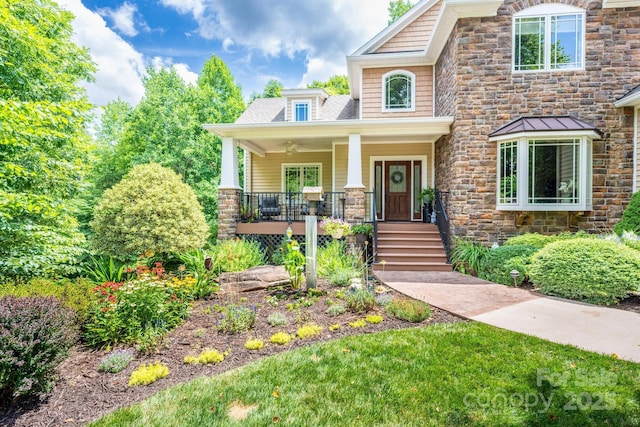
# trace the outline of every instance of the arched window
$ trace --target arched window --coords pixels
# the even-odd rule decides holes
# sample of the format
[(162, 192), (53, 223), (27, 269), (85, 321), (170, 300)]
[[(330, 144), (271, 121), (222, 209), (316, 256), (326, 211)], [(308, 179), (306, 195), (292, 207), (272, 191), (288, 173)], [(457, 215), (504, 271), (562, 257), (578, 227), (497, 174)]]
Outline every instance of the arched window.
[(383, 111), (415, 111), (414, 101), (415, 97), (415, 75), (407, 71), (401, 71), (397, 70), (383, 75)]

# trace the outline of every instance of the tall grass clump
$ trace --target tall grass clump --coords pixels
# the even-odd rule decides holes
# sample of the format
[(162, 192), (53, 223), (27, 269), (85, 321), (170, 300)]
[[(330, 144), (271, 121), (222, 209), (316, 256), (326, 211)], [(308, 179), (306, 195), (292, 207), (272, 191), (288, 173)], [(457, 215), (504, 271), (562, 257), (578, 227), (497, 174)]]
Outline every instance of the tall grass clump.
[(318, 277), (325, 278), (334, 284), (344, 286), (348, 284), (351, 278), (361, 277), (364, 267), (362, 260), (357, 256), (347, 253), (346, 242), (339, 240), (333, 240), (317, 250), (317, 273)]
[(464, 239), (457, 239), (455, 246), (451, 254), (451, 261), (455, 269), (462, 273), (476, 276), (484, 263), (488, 249), (479, 243)]
[(239, 272), (255, 266), (264, 264), (264, 256), (262, 248), (258, 242), (241, 239), (231, 239), (222, 241), (212, 248), (211, 255), (213, 263), (213, 271), (217, 273), (226, 272)]

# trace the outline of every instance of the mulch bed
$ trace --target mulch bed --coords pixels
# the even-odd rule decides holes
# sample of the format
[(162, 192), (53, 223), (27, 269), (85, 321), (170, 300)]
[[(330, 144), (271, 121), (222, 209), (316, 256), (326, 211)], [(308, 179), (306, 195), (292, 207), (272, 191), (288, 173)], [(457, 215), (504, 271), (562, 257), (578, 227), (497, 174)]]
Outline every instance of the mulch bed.
[[(79, 426), (96, 419), (118, 408), (138, 402), (163, 389), (186, 382), (198, 377), (215, 375), (246, 364), (263, 357), (300, 347), (351, 335), (372, 333), (385, 330), (424, 326), (435, 323), (449, 323), (463, 321), (459, 317), (432, 307), (432, 316), (424, 322), (416, 324), (396, 319), (377, 308), (374, 313), (384, 315), (384, 321), (378, 324), (369, 324), (364, 328), (353, 329), (347, 323), (365, 317), (348, 312), (337, 317), (331, 317), (326, 314), (327, 298), (340, 302), (332, 295), (320, 296), (316, 303), (299, 311), (289, 311), (285, 305), (293, 299), (279, 301), (277, 308), (266, 303), (266, 297), (274, 292), (267, 289), (239, 294), (219, 295), (209, 300), (196, 302), (188, 319), (168, 335), (163, 344), (154, 354), (137, 356), (127, 369), (117, 374), (98, 372), (98, 365), (107, 352), (91, 350), (79, 346), (72, 349), (70, 356), (59, 366), (59, 380), (51, 393), (39, 399), (17, 402), (0, 413), (0, 426)], [(251, 331), (235, 335), (221, 334), (216, 329), (216, 323), (222, 316), (214, 309), (214, 305), (224, 305), (230, 303), (254, 304), (259, 305), (256, 323)], [(267, 344), (270, 336), (279, 330), (294, 334), (301, 323), (296, 323), (296, 316), (308, 318), (324, 328), (320, 338), (303, 340), (295, 339), (290, 344), (282, 346)], [(130, 375), (141, 363), (164, 362), (170, 368), (170, 375), (148, 386), (131, 387), (127, 385)], [(186, 365), (183, 360), (186, 355), (197, 355), (206, 348), (213, 348), (220, 351), (231, 351), (224, 361), (215, 365)], [(267, 321), (268, 315), (276, 311), (285, 313), (289, 320), (289, 325), (272, 328)], [(244, 344), (248, 338), (259, 338), (265, 341), (265, 349), (251, 351), (244, 348)], [(329, 332), (329, 325), (338, 323), (342, 326), (336, 332)], [(319, 288), (330, 290), (334, 288), (321, 283)]]

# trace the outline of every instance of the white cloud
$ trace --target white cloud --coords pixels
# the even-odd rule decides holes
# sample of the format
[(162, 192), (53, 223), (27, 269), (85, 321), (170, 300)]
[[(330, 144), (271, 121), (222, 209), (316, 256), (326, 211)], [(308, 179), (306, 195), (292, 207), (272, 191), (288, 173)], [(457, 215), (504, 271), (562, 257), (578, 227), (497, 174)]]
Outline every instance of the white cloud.
[(388, 17), (388, 0), (354, 0), (316, 0), (312, 1), (284, 0), (269, 2), (262, 0), (160, 0), (163, 5), (173, 8), (181, 14), (191, 14), (198, 25), (198, 32), (204, 39), (216, 39), (222, 41), (225, 48), (232, 45), (270, 57), (286, 56), (292, 58), (301, 54), (306, 57), (307, 71), (302, 81), (317, 79), (325, 80), (333, 74), (346, 74), (346, 57), (385, 27)]
[(79, 0), (60, 0), (59, 4), (64, 8), (72, 12), (76, 17), (73, 23), (74, 33), (73, 39), (78, 44), (89, 48), (93, 59), (97, 66), (97, 71), (95, 75), (95, 82), (86, 85), (90, 102), (97, 106), (103, 106), (119, 97), (133, 105), (137, 104), (144, 94), (144, 88), (142, 84), (142, 77), (145, 71), (144, 59), (142, 55), (109, 28), (103, 18), (97, 14), (86, 9)]
[[(98, 9), (98, 13), (113, 20), (115, 29), (126, 36), (132, 37), (136, 36), (139, 32), (136, 28), (135, 15), (137, 11), (137, 6), (126, 2), (116, 9), (106, 8)], [(142, 25), (146, 28), (146, 24)]]
[(198, 78), (198, 74), (190, 70), (189, 65), (182, 63), (175, 63), (169, 58), (156, 56), (151, 61), (153, 68), (158, 69), (164, 67), (173, 67), (178, 75), (188, 84), (195, 84)]

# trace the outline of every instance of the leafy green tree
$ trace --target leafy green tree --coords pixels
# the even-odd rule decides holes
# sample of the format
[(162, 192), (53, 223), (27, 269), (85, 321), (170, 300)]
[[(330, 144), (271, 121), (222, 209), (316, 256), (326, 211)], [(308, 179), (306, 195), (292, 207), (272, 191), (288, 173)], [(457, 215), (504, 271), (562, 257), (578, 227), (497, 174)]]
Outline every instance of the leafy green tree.
[(389, 15), (388, 26), (394, 22), (402, 16), (412, 8), (413, 4), (408, 0), (391, 0), (388, 9)]
[(310, 88), (320, 88), (324, 89), (330, 95), (345, 95), (350, 93), (350, 88), (349, 83), (348, 76), (344, 75), (334, 75), (325, 82), (315, 80), (307, 86)]
[(73, 216), (72, 200), (83, 185), (82, 165), (86, 159), (89, 143), (86, 128), (91, 107), (79, 82), (91, 80), (94, 67), (87, 50), (76, 45), (71, 40), (73, 15), (47, 0), (12, 2), (0, 1), (0, 143), (0, 279), (65, 274), (76, 271), (75, 263), (82, 250), (83, 237)]
[(122, 181), (106, 191), (95, 209), (94, 218), (91, 224), (94, 231), (92, 238), (92, 245), (97, 252), (121, 258), (139, 255), (148, 251), (164, 254), (182, 252), (203, 247), (207, 239), (208, 229), (202, 209), (193, 190), (172, 170), (154, 163), (135, 166)]
[(281, 82), (275, 79), (270, 79), (265, 85), (262, 93), (253, 92), (250, 98), (250, 102), (258, 98), (274, 98), (281, 97), (281, 92), (284, 88)]

